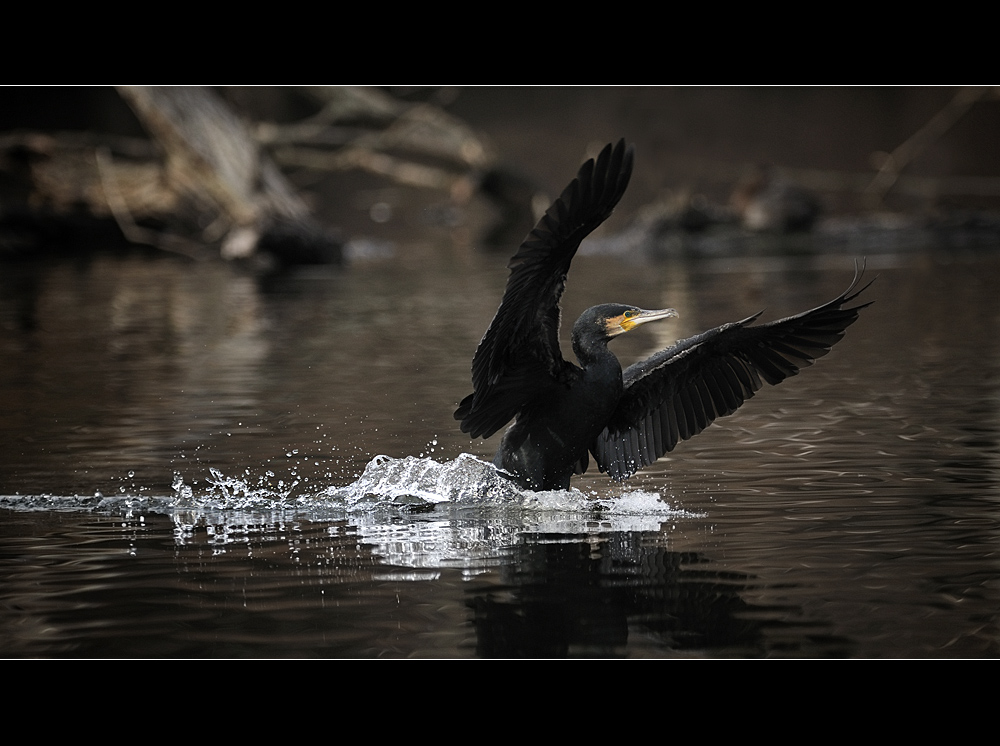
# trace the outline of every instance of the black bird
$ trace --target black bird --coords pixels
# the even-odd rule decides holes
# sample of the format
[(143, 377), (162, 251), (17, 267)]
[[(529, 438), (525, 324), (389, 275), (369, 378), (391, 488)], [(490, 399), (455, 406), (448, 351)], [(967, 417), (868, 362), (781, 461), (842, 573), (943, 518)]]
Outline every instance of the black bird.
[(500, 307), (477, 350), (471, 367), (474, 392), (462, 400), (454, 416), (472, 437), (489, 437), (516, 417), (501, 443), (493, 463), (526, 487), (537, 491), (569, 488), (571, 475), (585, 473), (592, 453), (601, 471), (618, 480), (627, 478), (704, 429), (717, 418), (732, 413), (766, 383), (777, 384), (828, 352), (867, 304), (844, 308), (868, 286), (855, 292), (860, 274), (842, 295), (813, 310), (765, 324), (750, 326), (760, 313), (686, 339), (624, 370), (607, 345), (612, 338), (650, 321), (677, 316), (673, 309), (649, 311), (622, 304), (604, 304), (587, 309), (573, 326), (572, 343), (579, 367), (563, 359), (559, 346), (560, 304), (570, 264), (582, 240), (608, 218), (624, 193), (632, 173), (634, 149), (622, 140), (587, 162), (535, 226), (509, 264), (510, 274)]

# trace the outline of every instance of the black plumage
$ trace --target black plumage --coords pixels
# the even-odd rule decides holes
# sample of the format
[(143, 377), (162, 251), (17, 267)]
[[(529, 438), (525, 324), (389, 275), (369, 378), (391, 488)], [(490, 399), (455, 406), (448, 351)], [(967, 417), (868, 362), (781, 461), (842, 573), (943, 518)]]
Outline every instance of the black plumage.
[(516, 423), (504, 434), (494, 462), (525, 486), (536, 490), (567, 489), (572, 475), (586, 471), (591, 453), (602, 471), (623, 480), (704, 429), (718, 417), (730, 414), (766, 383), (777, 384), (828, 352), (867, 304), (845, 308), (864, 288), (856, 290), (860, 275), (842, 295), (810, 311), (766, 324), (750, 326), (760, 314), (698, 334), (624, 370), (607, 346), (610, 339), (641, 324), (677, 315), (672, 309), (648, 311), (624, 304), (607, 304), (587, 309), (575, 323), (571, 340), (579, 366), (564, 360), (559, 347), (560, 302), (570, 264), (582, 240), (609, 216), (624, 193), (632, 173), (634, 150), (621, 141), (588, 161), (536, 225), (511, 261), (507, 286), (502, 302), (474, 357), (472, 371), (473, 393), (464, 398), (455, 413), (463, 431), (475, 437), (489, 437), (514, 418)]

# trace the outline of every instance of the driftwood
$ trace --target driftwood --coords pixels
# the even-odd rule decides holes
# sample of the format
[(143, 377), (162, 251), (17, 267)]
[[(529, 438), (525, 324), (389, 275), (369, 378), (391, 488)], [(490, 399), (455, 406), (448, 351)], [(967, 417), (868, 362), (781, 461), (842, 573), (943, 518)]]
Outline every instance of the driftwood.
[(360, 88), (318, 88), (296, 89), (317, 102), (317, 114), (289, 125), (255, 124), (240, 115), (213, 89), (190, 87), (118, 87), (118, 93), (135, 114), (150, 140), (76, 133), (13, 133), (0, 138), (0, 171), (22, 180), (27, 197), (14, 210), (8, 197), (0, 205), (0, 221), (7, 223), (13, 214), (30, 214), (38, 221), (59, 221), (73, 215), (114, 221), (127, 241), (198, 257), (248, 258), (265, 251), (279, 260), (300, 263), (337, 261), (340, 249), (334, 234), (320, 226), (278, 167), (304, 167), (319, 171), (365, 169), (402, 184), (469, 193), (470, 172), (484, 168), (492, 161), (484, 144), (468, 127), (432, 104), (400, 102), (382, 91)]
[(259, 221), (262, 213), (276, 214), (293, 219), (304, 217), (309, 211), (267, 157), (261, 153), (249, 127), (216, 96), (204, 88), (119, 87), (119, 91), (164, 152), (167, 179), (182, 190), (209, 197), (237, 225), (248, 225)]
[[(361, 169), (384, 176), (399, 184), (453, 191), (463, 185), (467, 174), (487, 171), (495, 164), (495, 157), (484, 140), (462, 121), (431, 104), (407, 104), (375, 89), (326, 87), (303, 89), (322, 105), (319, 112), (305, 121), (289, 125), (262, 124), (257, 127), (257, 138), (281, 166), (295, 166), (331, 171)], [(360, 119), (366, 126), (356, 124)]]
[[(309, 210), (255, 140), (251, 130), (215, 93), (203, 88), (177, 87), (119, 87), (119, 91), (162, 151), (162, 181), (185, 201), (198, 206), (200, 212), (210, 217), (209, 232), (202, 235), (202, 239), (211, 239), (214, 232), (224, 232), (220, 251), (223, 259), (245, 258), (257, 253), (263, 244), (273, 243), (274, 233), (279, 233), (297, 258), (305, 247), (313, 262), (333, 258), (337, 250), (332, 236), (327, 243), (309, 216)], [(127, 224), (127, 216), (116, 210), (116, 216), (122, 226)], [(105, 194), (110, 197), (114, 190), (108, 189)]]
[[(432, 101), (410, 102), (374, 88), (316, 87), (288, 89), (217, 89), (182, 87), (122, 87), (115, 89), (148, 134), (146, 138), (91, 133), (0, 132), (0, 253), (15, 248), (42, 244), (58, 233), (69, 247), (77, 245), (71, 230), (89, 220), (112, 228), (127, 241), (193, 256), (303, 263), (338, 261), (341, 249), (335, 233), (320, 224), (283, 172), (310, 170), (320, 175), (335, 171), (365, 170), (400, 185), (444, 191), (460, 203), (476, 191), (501, 208), (500, 230), (480, 237), (483, 245), (515, 243), (530, 224), (535, 185), (505, 173), (483, 138)], [(919, 177), (904, 172), (933, 142), (947, 133), (977, 102), (999, 95), (995, 89), (961, 89), (945, 108), (877, 164), (878, 174), (782, 168), (784, 178), (807, 190), (841, 196), (872, 209), (880, 206), (889, 194), (930, 199), (946, 196), (1000, 197), (1000, 180), (992, 177)], [(735, 211), (726, 206), (712, 206), (694, 196), (664, 210), (656, 204), (657, 224), (668, 224), (689, 232), (735, 222)], [(277, 124), (264, 114), (254, 115), (253, 101), (287, 101), (308, 102), (308, 113), (287, 117)], [(732, 164), (700, 163), (699, 174), (720, 183), (734, 184), (743, 170)], [(787, 217), (772, 224), (790, 228)], [(505, 225), (515, 225), (515, 234), (505, 234)]]

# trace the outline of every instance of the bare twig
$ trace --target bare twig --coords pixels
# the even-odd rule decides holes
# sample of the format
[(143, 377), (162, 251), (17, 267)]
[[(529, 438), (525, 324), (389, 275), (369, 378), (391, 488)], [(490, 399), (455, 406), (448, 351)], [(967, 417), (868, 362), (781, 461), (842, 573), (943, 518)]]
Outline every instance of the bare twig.
[(190, 242), (180, 237), (157, 231), (148, 230), (136, 224), (124, 198), (119, 190), (110, 151), (107, 147), (100, 147), (95, 150), (95, 158), (98, 172), (108, 208), (126, 239), (132, 243), (146, 245), (162, 250), (183, 255), (195, 259), (201, 258), (201, 252), (197, 251)]
[(959, 90), (948, 104), (908, 139), (890, 153), (884, 155), (877, 174), (866, 190), (866, 194), (878, 201), (882, 200), (894, 186), (905, 168), (961, 119), (970, 108), (992, 89), (986, 87), (964, 87)]

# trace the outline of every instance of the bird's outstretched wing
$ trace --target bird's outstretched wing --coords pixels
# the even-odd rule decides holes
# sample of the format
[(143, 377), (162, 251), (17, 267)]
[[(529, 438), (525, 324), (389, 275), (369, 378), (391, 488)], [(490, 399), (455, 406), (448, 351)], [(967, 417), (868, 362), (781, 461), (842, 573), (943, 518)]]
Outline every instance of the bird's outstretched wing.
[(583, 239), (609, 217), (628, 185), (633, 168), (634, 150), (622, 140), (615, 145), (608, 144), (597, 157), (584, 163), (576, 176), (538, 222), (509, 263), (510, 273), (502, 302), (475, 355), (472, 367), (473, 393), (464, 399), (455, 413), (463, 431), (475, 437), (488, 437), (501, 428), (536, 397), (544, 396), (567, 375), (570, 365), (563, 360), (559, 345), (560, 304), (570, 263)]
[(679, 441), (694, 437), (719, 417), (730, 415), (766, 383), (776, 385), (827, 353), (869, 303), (844, 308), (872, 283), (857, 290), (863, 268), (843, 294), (823, 305), (800, 314), (761, 325), (749, 326), (760, 314), (698, 334), (627, 368), (623, 374), (625, 391), (614, 416), (591, 449), (600, 469), (616, 479), (624, 479), (673, 449)]

